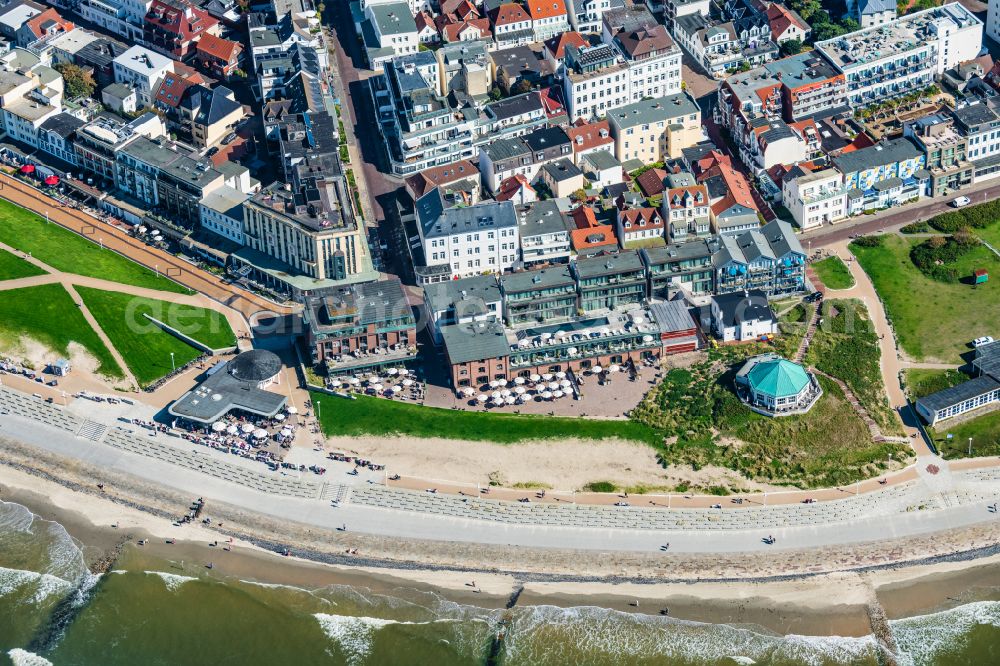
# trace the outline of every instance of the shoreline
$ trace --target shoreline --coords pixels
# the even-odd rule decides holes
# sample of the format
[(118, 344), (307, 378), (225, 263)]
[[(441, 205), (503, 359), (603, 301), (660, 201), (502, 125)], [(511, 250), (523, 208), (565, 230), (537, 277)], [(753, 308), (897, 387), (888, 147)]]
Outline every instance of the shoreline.
[[(992, 553), (968, 552), (901, 565), (889, 565), (856, 571), (775, 576), (764, 579), (731, 578), (701, 579), (590, 577), (570, 573), (544, 574), (393, 562), (360, 557), (355, 563), (323, 553), (308, 553), (320, 557), (284, 557), (250, 539), (236, 539), (231, 551), (224, 553), (222, 531), (193, 524), (176, 527), (166, 518), (133, 505), (118, 504), (112, 497), (97, 496), (4, 464), (0, 466), (0, 499), (24, 505), (43, 518), (61, 523), (82, 545), (90, 561), (127, 535), (151, 539), (146, 546), (129, 545), (125, 558), (130, 568), (145, 562), (184, 562), (185, 575), (217, 577), (311, 589), (334, 585), (359, 586), (377, 593), (430, 592), (459, 603), (490, 609), (502, 609), (517, 590), (519, 606), (549, 605), (563, 608), (589, 606), (656, 616), (665, 608), (671, 618), (688, 621), (749, 626), (781, 634), (860, 636), (871, 633), (866, 610), (868, 603), (877, 599), (890, 618), (908, 617), (941, 610), (974, 600), (1000, 597), (1000, 545)], [(210, 573), (202, 564), (210, 561), (216, 565)]]

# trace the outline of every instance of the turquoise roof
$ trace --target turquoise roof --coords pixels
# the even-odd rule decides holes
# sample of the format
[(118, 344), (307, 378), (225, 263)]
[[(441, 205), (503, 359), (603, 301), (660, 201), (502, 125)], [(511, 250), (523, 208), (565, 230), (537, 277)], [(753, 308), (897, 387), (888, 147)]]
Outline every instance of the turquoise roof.
[(810, 378), (802, 366), (784, 359), (772, 359), (757, 363), (748, 373), (747, 379), (752, 389), (759, 393), (766, 394), (777, 398), (797, 395), (810, 382)]

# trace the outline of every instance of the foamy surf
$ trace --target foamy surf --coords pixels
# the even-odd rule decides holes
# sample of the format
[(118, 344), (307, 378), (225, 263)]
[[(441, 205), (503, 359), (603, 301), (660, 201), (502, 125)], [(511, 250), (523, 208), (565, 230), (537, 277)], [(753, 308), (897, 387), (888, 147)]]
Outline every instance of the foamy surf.
[(40, 603), (51, 596), (64, 594), (73, 588), (73, 584), (58, 577), (50, 574), (0, 567), (0, 597), (6, 596), (16, 592), (26, 593), (30, 590), (32, 595), (26, 599), (35, 604)]
[(427, 625), (437, 623), (452, 623), (457, 621), (450, 619), (443, 619), (419, 622), (394, 620), (361, 616), (346, 616), (318, 613), (314, 614), (326, 636), (340, 646), (350, 664), (356, 664), (362, 661), (370, 654), (375, 634), (378, 630), (390, 625)]
[(899, 650), (898, 661), (902, 666), (918, 666), (931, 663), (942, 651), (959, 648), (973, 628), (978, 625), (989, 625), (1000, 628), (1000, 601), (982, 601), (963, 605), (945, 611), (890, 621), (890, 625)]
[(19, 648), (14, 648), (7, 653), (11, 661), (14, 666), (53, 666), (52, 662), (36, 654)]
[(157, 571), (144, 571), (145, 574), (159, 577), (164, 583), (167, 589), (172, 592), (177, 590), (185, 583), (199, 579), (193, 577), (175, 574), (167, 572)]

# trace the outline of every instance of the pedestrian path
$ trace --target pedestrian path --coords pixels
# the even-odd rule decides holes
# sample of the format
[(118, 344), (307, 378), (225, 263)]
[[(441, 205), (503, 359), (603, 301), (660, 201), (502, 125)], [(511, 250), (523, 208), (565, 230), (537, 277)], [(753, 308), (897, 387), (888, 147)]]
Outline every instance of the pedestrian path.
[(97, 442), (101, 441), (108, 429), (106, 425), (95, 421), (89, 420), (84, 421), (80, 428), (77, 432), (77, 436), (86, 439)]

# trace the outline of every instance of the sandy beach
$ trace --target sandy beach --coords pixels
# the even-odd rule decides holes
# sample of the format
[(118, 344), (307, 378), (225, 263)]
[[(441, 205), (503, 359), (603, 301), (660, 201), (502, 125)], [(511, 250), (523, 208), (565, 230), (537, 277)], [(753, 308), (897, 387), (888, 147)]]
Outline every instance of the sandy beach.
[[(620, 576), (612, 580), (581, 580), (579, 576), (594, 573), (584, 558), (556, 560), (554, 552), (534, 563), (547, 567), (550, 575), (525, 575), (489, 571), (498, 563), (480, 559), (480, 566), (431, 567), (431, 563), (462, 563), (461, 552), (445, 555), (441, 544), (408, 542), (402, 552), (421, 555), (396, 568), (388, 561), (369, 567), (367, 557), (356, 563), (322, 563), (295, 557), (284, 557), (238, 537), (226, 552), (228, 526), (173, 525), (170, 517), (124, 503), (119, 495), (73, 488), (6, 465), (0, 465), (0, 499), (21, 503), (44, 518), (57, 521), (86, 546), (85, 551), (93, 560), (127, 536), (150, 539), (145, 546), (129, 545), (125, 559), (130, 568), (166, 561), (187, 575), (218, 576), (313, 589), (331, 585), (349, 585), (387, 594), (410, 590), (435, 593), (457, 602), (487, 608), (500, 608), (520, 589), (518, 605), (591, 606), (655, 615), (664, 610), (673, 618), (702, 622), (752, 625), (783, 634), (859, 636), (870, 632), (865, 606), (876, 598), (891, 618), (927, 613), (977, 599), (1000, 598), (1000, 555), (964, 561), (942, 562), (859, 573), (843, 572), (770, 580), (683, 580), (692, 575), (692, 566), (660, 567), (660, 579), (644, 577), (631, 582), (620, 578), (621, 573), (650, 573), (618, 562), (604, 572)], [(521, 562), (535, 561), (534, 553), (520, 552)], [(340, 549), (331, 535), (324, 536), (331, 549)], [(716, 566), (732, 565), (725, 556), (718, 556)], [(713, 570), (699, 561), (704, 575)]]

